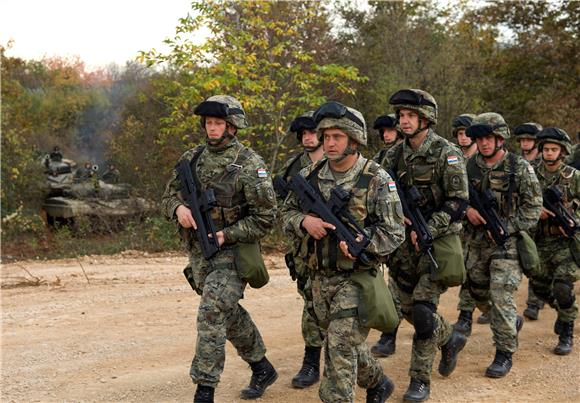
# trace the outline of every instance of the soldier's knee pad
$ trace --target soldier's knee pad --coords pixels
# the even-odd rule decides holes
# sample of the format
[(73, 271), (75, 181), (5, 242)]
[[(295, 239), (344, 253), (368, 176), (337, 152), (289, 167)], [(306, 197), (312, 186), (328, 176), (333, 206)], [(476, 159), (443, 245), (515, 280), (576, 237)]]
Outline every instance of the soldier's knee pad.
[(412, 310), (413, 325), (415, 329), (417, 339), (422, 340), (429, 339), (433, 334), (435, 330), (436, 324), (434, 316), (436, 309), (435, 305), (429, 302), (419, 301), (414, 303)]
[(566, 309), (570, 308), (573, 304), (575, 300), (573, 285), (571, 282), (564, 280), (555, 280), (554, 282), (553, 291), (554, 297), (558, 303), (558, 306), (562, 309)]

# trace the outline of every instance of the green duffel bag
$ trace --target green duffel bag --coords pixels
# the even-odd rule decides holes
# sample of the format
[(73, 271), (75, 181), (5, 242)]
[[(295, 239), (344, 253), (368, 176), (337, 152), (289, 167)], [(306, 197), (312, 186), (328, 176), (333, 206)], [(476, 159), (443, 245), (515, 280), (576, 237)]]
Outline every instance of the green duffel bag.
[(236, 244), (235, 251), (235, 266), (242, 280), (246, 281), (252, 288), (260, 288), (267, 284), (269, 280), (269, 275), (265, 266), (261, 251), (259, 242), (251, 243), (240, 243), (242, 242)]
[(542, 272), (540, 260), (536, 245), (531, 236), (525, 231), (519, 231), (516, 235), (516, 247), (520, 264), (523, 272), (528, 278), (534, 278), (540, 276)]
[(384, 333), (388, 333), (394, 330), (399, 324), (399, 320), (392, 295), (384, 279), (382, 271), (363, 271), (352, 274), (350, 278), (360, 289), (360, 298), (358, 308), (358, 316), (361, 324), (366, 327), (376, 329)]
[(455, 234), (451, 234), (435, 239), (433, 244), (434, 250), (434, 256), (439, 268), (432, 272), (432, 279), (439, 282), (448, 287), (459, 286), (463, 284), (466, 278), (466, 272), (462, 245), (459, 235)]

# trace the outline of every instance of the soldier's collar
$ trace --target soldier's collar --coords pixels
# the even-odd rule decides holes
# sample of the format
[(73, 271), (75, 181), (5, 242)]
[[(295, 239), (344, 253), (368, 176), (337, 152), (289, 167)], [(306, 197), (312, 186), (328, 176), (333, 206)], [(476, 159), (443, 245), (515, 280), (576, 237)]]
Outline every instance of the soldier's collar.
[(435, 137), (433, 130), (429, 127), (427, 135), (422, 143), (418, 149), (414, 151), (409, 144), (407, 138), (403, 143), (403, 150), (405, 158), (411, 155), (426, 155), (430, 149), (433, 141)]

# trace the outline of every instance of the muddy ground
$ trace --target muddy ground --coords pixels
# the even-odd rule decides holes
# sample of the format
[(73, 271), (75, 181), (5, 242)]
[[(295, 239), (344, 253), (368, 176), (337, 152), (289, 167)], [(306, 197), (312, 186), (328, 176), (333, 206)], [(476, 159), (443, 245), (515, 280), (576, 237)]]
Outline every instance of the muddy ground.
[[(26, 261), (2, 265), (2, 328), (1, 351), (2, 368), (1, 401), (152, 401), (191, 401), (194, 388), (187, 373), (194, 349), (196, 312), (199, 300), (181, 275), (186, 259), (178, 255), (148, 255), (130, 251), (114, 256), (45, 261)], [(454, 374), (445, 380), (435, 371), (432, 378), (431, 402), (467, 401), (482, 402), (580, 402), (580, 345), (570, 356), (560, 357), (551, 353), (557, 339), (552, 330), (556, 312), (548, 308), (541, 311), (540, 321), (526, 322), (520, 336), (520, 349), (514, 357), (514, 366), (508, 377), (496, 381), (482, 375), (494, 354), (489, 326), (476, 325)], [(262, 333), (268, 348), (268, 356), (279, 372), (279, 378), (260, 401), (267, 402), (318, 402), (317, 387), (304, 390), (292, 389), (289, 382), (300, 366), (303, 349), (299, 323), (302, 303), (279, 255), (269, 255), (267, 261), (271, 276), (271, 282), (261, 290), (248, 289), (242, 304), (251, 314)], [(413, 327), (403, 322), (399, 332), (396, 356), (380, 360), (386, 372), (397, 384), (391, 401), (401, 401), (409, 381), (407, 374)], [(232, 346), (228, 343), (226, 366), (216, 396), (216, 402), (239, 402), (239, 392), (250, 379), (250, 369), (236, 354)], [(454, 288), (443, 296), (440, 310), (451, 322), (455, 322), (458, 289)], [(518, 310), (523, 311), (527, 287), (525, 280), (518, 291)], [(372, 330), (367, 343), (372, 344), (378, 337), (378, 332)], [(357, 389), (357, 401), (364, 401), (365, 391)], [(577, 344), (580, 331), (577, 324), (575, 333)]]

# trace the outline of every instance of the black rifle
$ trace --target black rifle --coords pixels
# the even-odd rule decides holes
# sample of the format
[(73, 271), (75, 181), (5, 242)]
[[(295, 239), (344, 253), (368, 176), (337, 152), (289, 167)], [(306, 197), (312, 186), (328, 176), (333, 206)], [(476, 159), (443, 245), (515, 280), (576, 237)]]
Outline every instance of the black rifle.
[(437, 270), (439, 267), (436, 260), (433, 255), (434, 252), (433, 245), (434, 240), (432, 235), (429, 230), (427, 223), (422, 213), (419, 208), (420, 202), (422, 201), (423, 197), (418, 189), (414, 186), (409, 189), (406, 195), (397, 179), (396, 175), (390, 169), (388, 172), (395, 182), (397, 190), (403, 209), (404, 216), (411, 221), (411, 230), (415, 232), (417, 236), (417, 241), (420, 251), (428, 256), (431, 261), (431, 266), (433, 270)]
[(274, 189), (276, 193), (280, 198), (285, 199), (289, 193), (288, 188), (288, 184), (284, 178), (280, 175), (274, 177), (273, 184)]
[[(322, 197), (303, 176), (298, 174), (291, 179), (288, 184), (288, 189), (295, 194), (301, 207), (309, 213), (313, 213), (326, 222), (332, 224), (335, 228), (334, 232), (339, 240), (346, 242), (350, 254), (355, 257), (362, 263), (367, 265), (371, 262), (371, 258), (365, 250), (370, 243), (370, 239), (365, 235), (363, 230), (346, 210), (346, 206), (351, 195), (343, 189), (339, 187), (332, 189), (330, 198), (327, 203)], [(356, 236), (350, 228), (354, 228), (355, 232), (363, 238), (358, 241)]]
[[(213, 189), (208, 189), (198, 197), (199, 193), (195, 185), (190, 166), (190, 161), (185, 159), (179, 162), (175, 169), (181, 182), (181, 192), (182, 196), (189, 206), (190, 209), (197, 226), (195, 233), (201, 247), (203, 256), (206, 260), (210, 260), (220, 249), (217, 238), (215, 225), (211, 216), (211, 212), (216, 203), (216, 201)], [(211, 234), (211, 239), (207, 234)]]
[(550, 218), (557, 226), (562, 228), (568, 237), (572, 237), (578, 229), (578, 224), (572, 215), (565, 208), (562, 200), (563, 198), (563, 193), (558, 187), (553, 186), (546, 189), (543, 193), (543, 206), (548, 210), (555, 214), (555, 216)]
[(490, 233), (492, 238), (496, 244), (501, 247), (505, 247), (505, 244), (509, 238), (509, 233), (506, 225), (500, 217), (498, 213), (498, 203), (496, 198), (491, 189), (487, 189), (482, 193), (478, 192), (471, 182), (469, 184), (469, 204), (479, 212), (486, 222), (484, 225), (485, 229)]

